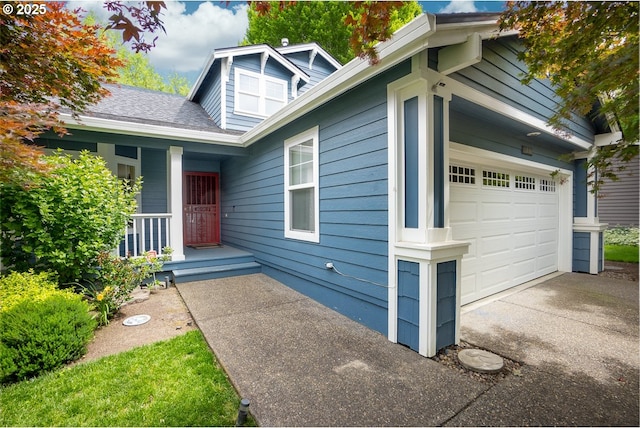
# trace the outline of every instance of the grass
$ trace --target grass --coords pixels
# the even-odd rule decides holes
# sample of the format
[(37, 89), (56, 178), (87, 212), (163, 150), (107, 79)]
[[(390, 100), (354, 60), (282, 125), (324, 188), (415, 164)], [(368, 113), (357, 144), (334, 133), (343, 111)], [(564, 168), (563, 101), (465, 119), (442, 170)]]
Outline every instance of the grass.
[[(28, 381), (2, 387), (0, 391), (0, 426), (234, 426), (240, 400), (222, 368), (218, 365), (200, 332), (196, 330), (166, 341), (137, 348), (130, 351), (53, 372)], [(250, 418), (249, 424), (255, 424)]]
[(605, 245), (605, 260), (609, 261), (628, 262), (639, 263), (639, 247), (635, 246), (623, 245)]

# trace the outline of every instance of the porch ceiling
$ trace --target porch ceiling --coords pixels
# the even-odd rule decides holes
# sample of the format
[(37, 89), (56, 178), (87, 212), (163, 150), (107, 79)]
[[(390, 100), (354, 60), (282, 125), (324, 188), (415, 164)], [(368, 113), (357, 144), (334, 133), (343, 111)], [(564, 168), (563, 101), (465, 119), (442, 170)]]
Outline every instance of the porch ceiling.
[[(454, 95), (450, 104), (450, 117), (452, 137), (452, 141), (456, 141), (453, 137), (457, 130), (464, 129), (468, 132), (472, 128), (474, 134), (479, 135), (485, 133), (488, 138), (499, 136), (500, 140), (512, 143), (517, 142), (523, 145), (531, 146), (535, 151), (535, 147), (559, 153), (572, 152), (576, 150), (575, 146), (560, 136), (544, 132), (533, 126), (520, 122), (489, 109)], [(526, 135), (535, 131), (540, 135), (532, 136)]]

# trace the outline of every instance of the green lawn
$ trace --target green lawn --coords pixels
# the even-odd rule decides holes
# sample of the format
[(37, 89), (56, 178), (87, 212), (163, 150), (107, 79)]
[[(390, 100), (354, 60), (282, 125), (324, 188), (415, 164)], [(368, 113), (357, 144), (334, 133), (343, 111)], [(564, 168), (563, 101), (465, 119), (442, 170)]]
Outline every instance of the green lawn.
[(221, 367), (217, 363), (199, 331), (193, 331), (170, 340), (134, 349), (130, 351), (57, 371), (34, 379), (0, 388), (0, 426), (234, 426), (237, 414), (239, 399)]
[(635, 246), (621, 245), (605, 245), (605, 260), (610, 261), (628, 262), (639, 263), (639, 247)]

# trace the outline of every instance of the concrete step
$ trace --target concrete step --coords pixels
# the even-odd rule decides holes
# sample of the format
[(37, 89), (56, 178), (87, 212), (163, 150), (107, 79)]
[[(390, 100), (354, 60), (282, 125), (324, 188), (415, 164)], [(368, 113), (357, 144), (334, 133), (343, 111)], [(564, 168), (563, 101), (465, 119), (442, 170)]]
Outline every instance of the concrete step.
[(246, 262), (223, 265), (199, 267), (195, 268), (177, 269), (173, 270), (174, 279), (176, 283), (181, 283), (234, 276), (245, 275), (261, 272), (262, 267), (259, 263), (253, 262)]

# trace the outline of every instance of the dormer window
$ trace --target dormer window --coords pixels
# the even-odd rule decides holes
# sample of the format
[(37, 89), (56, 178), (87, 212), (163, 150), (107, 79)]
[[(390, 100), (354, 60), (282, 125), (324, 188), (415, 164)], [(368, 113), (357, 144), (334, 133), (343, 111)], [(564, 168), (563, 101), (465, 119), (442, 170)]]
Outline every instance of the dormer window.
[(271, 115), (287, 104), (287, 81), (242, 69), (235, 67), (235, 104), (234, 113), (243, 115), (265, 117)]

